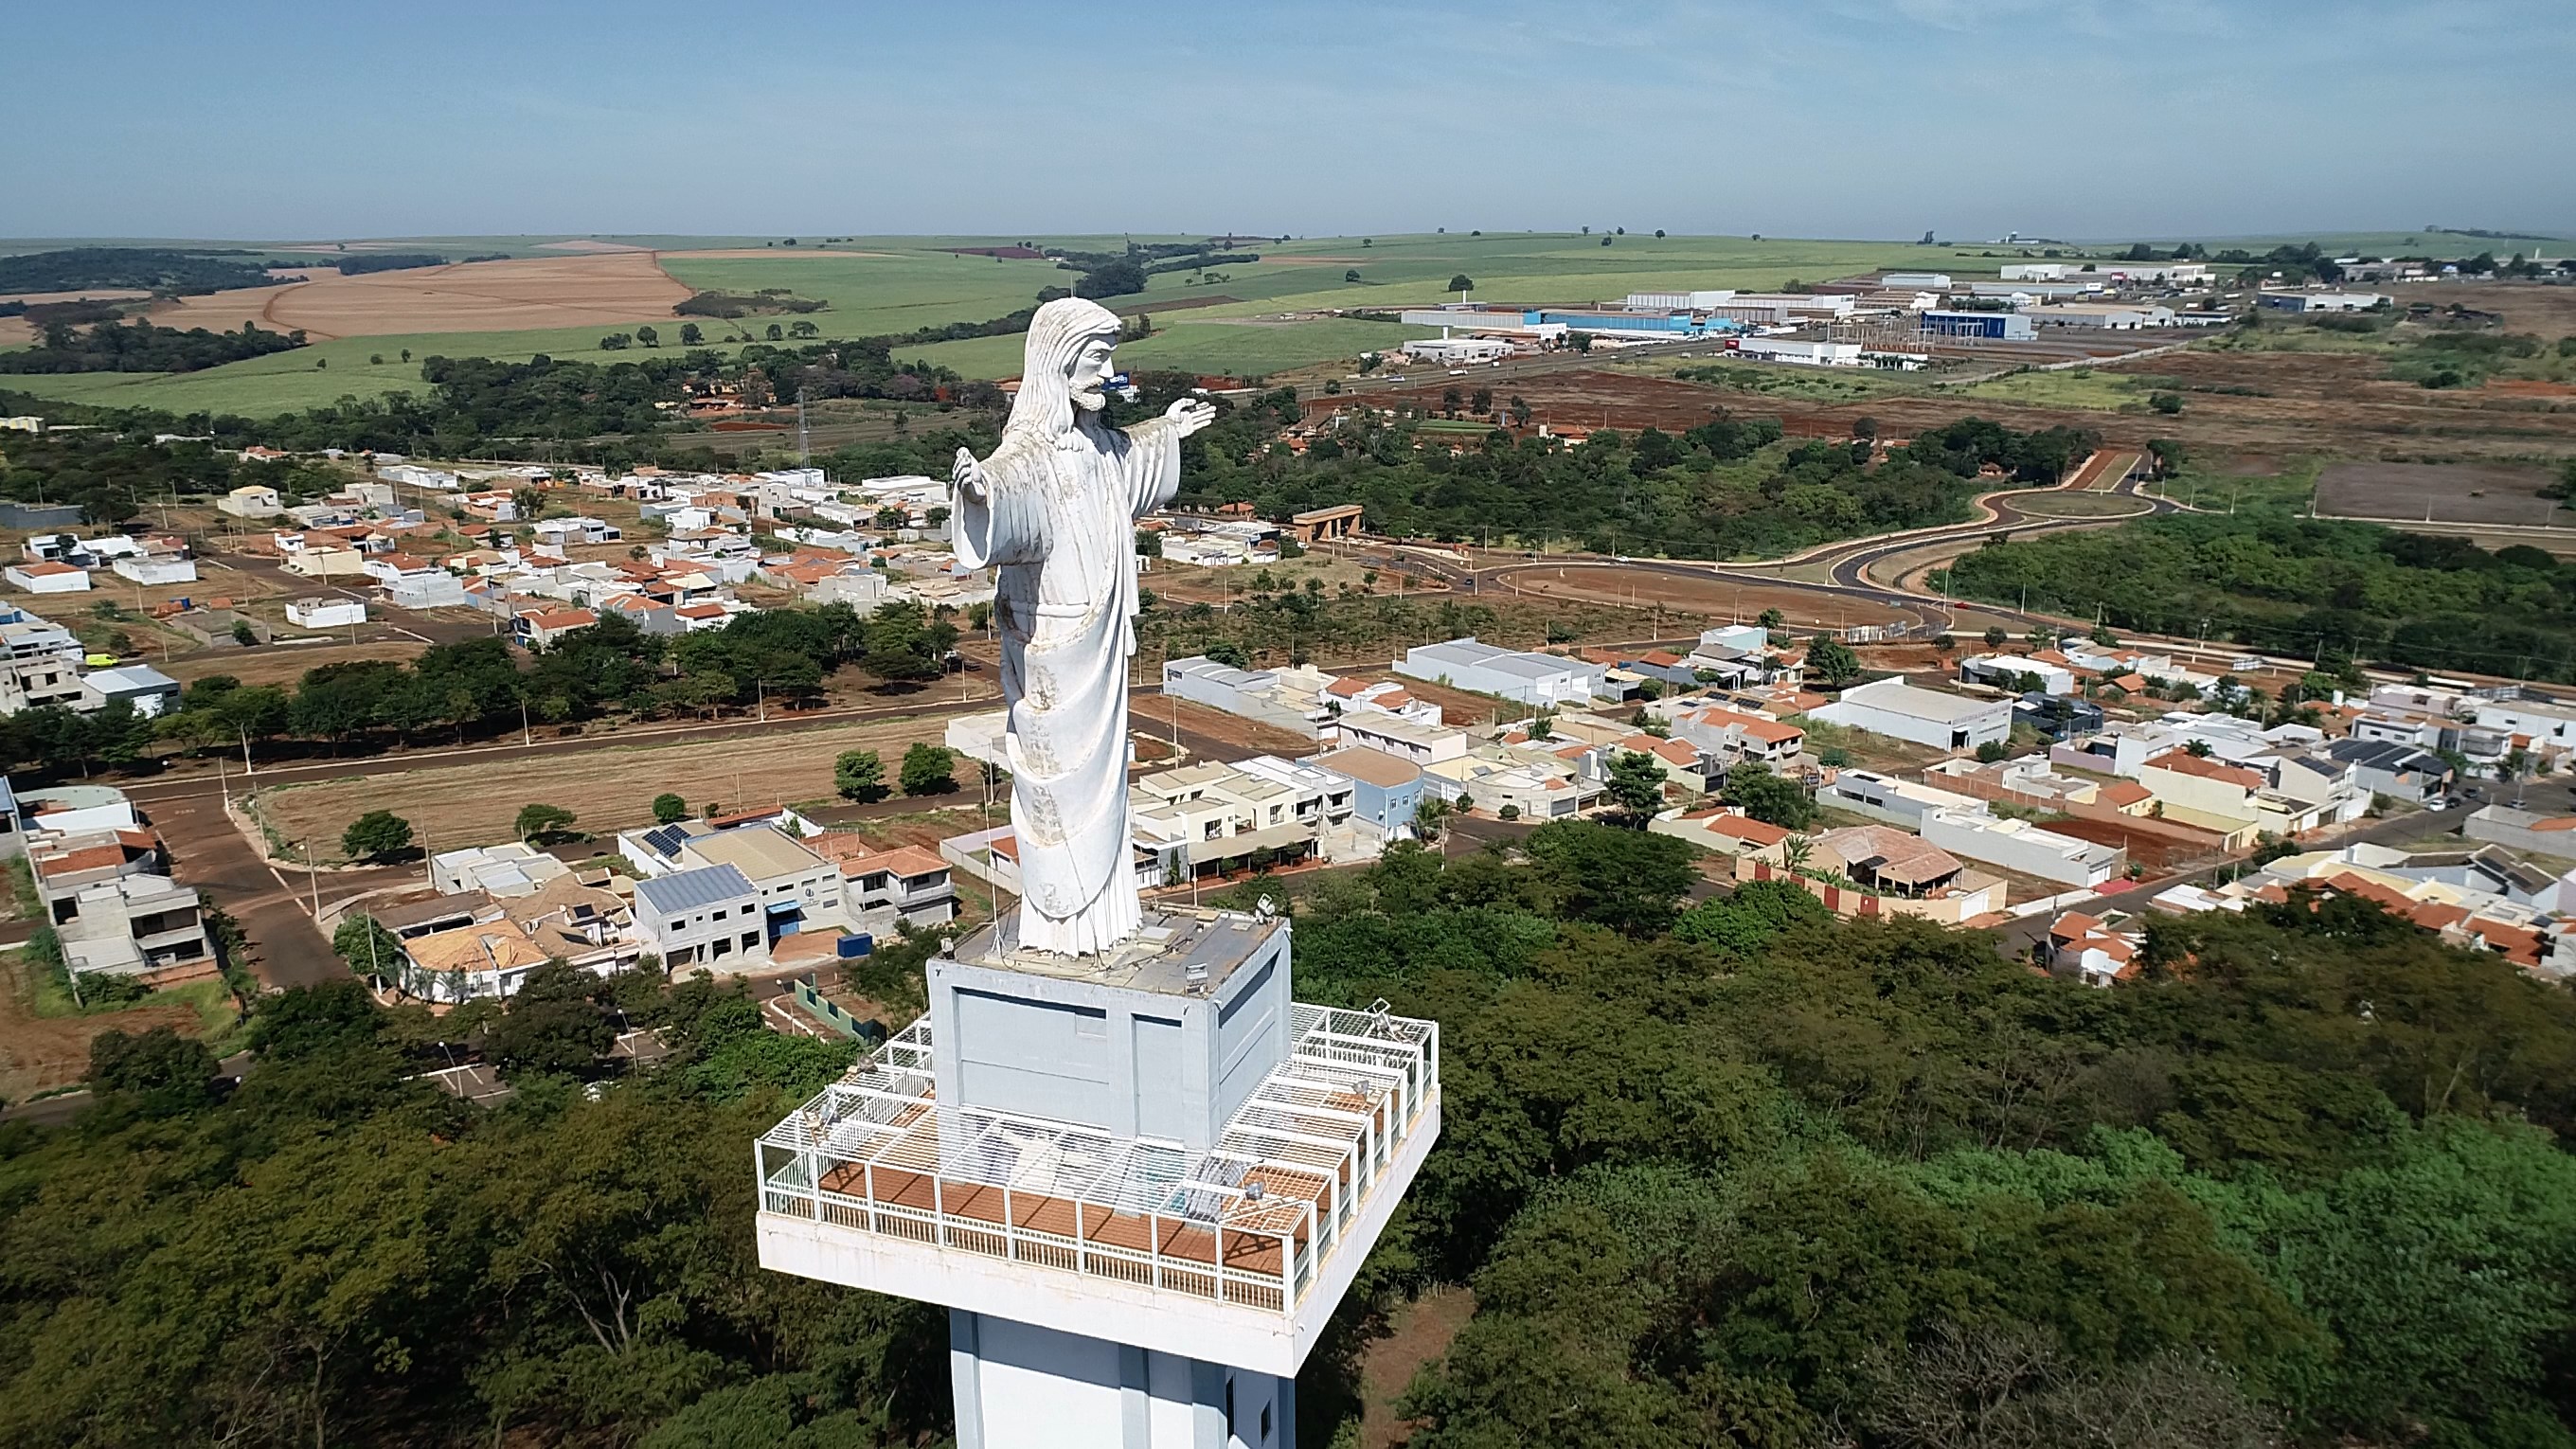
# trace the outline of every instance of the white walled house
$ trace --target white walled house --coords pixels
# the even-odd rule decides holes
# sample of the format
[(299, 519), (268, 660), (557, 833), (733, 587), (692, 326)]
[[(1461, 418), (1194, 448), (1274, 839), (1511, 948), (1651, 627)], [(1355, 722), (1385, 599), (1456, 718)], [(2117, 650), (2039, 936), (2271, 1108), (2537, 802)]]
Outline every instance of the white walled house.
[(1978, 811), (1939, 809), (1925, 816), (1919, 831), (1925, 841), (1959, 857), (2071, 887), (2095, 887), (2110, 881), (2126, 867), (2125, 854), (2120, 849), (2052, 832), (2024, 820), (1989, 815), (1980, 801)]
[(361, 600), (353, 598), (318, 596), (290, 601), (285, 608), (286, 619), (295, 626), (317, 629), (347, 627), (366, 621), (366, 604)]
[(139, 556), (115, 559), (110, 566), (114, 573), (137, 584), (154, 585), (195, 582), (199, 576), (195, 560), (185, 556)]
[(14, 563), (0, 570), (0, 577), (16, 588), (35, 594), (56, 594), (85, 592), (91, 589), (90, 573), (85, 569), (61, 562)]

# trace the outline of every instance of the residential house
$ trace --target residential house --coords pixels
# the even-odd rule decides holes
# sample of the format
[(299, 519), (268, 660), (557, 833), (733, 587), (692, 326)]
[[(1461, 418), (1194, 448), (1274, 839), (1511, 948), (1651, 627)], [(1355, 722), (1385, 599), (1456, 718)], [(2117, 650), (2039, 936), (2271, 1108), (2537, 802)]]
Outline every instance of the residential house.
[(1724, 763), (1750, 759), (1776, 769), (1795, 761), (1804, 750), (1804, 731), (1771, 718), (1712, 705), (1695, 708), (1684, 708), (1668, 716), (1672, 738), (1689, 743)]
[(2351, 767), (2354, 787), (2412, 804), (2438, 804), (2450, 798), (2450, 787), (2459, 774), (2442, 755), (2386, 740), (2337, 740), (2326, 747), (2326, 753)]
[(635, 933), (645, 948), (660, 957), (666, 969), (680, 975), (702, 967), (721, 973), (752, 969), (768, 962), (770, 937), (764, 922), (764, 909), (753, 883), (734, 865), (704, 866), (637, 881), (635, 888)]
[(1750, 817), (1736, 807), (1715, 805), (1665, 811), (1649, 822), (1649, 832), (1669, 835), (1725, 857), (1758, 859), (1777, 867), (1785, 867), (1788, 842), (1798, 833)]
[(2100, 988), (2137, 977), (2142, 966), (2143, 932), (2134, 918), (2115, 912), (2098, 915), (2070, 910), (2057, 917), (2041, 944), (2041, 963), (2058, 975), (2074, 977), (2086, 985)]
[(957, 916), (957, 897), (954, 866), (934, 852), (915, 846), (875, 848), (849, 832), (827, 832), (808, 838), (804, 844), (836, 868), (842, 879), (845, 916), (853, 930), (880, 937), (908, 927), (920, 928), (944, 924)]
[(1976, 920), (2002, 907), (2004, 886), (1998, 878), (1970, 870), (1950, 854), (1910, 833), (1887, 825), (1845, 827), (1783, 843), (1783, 864), (1751, 854), (1737, 857), (1735, 874), (1738, 881), (1782, 879), (1806, 889), (1837, 914), (1859, 916), (1911, 915), (1951, 925)]
[(2077, 683), (2074, 670), (2065, 663), (2052, 663), (2026, 655), (1985, 654), (1961, 658), (1958, 665), (1960, 678), (1964, 681), (1986, 685), (2016, 694), (2037, 693), (2046, 696), (2064, 696), (2075, 694)]
[(30, 563), (12, 563), (0, 571), (0, 577), (16, 588), (32, 594), (62, 594), (90, 591), (91, 582), (88, 570), (72, 564), (56, 562)]
[(2535, 854), (2564, 859), (2576, 859), (2576, 815), (2550, 815), (2497, 803), (2475, 810), (2461, 821), (2462, 834), (2471, 840), (2484, 841)]
[(497, 899), (514, 899), (532, 894), (544, 884), (568, 872), (568, 868), (554, 856), (521, 842), (511, 842), (498, 845), (473, 847), (440, 853), (430, 859), (431, 886), (445, 895), (477, 891)]
[(570, 634), (598, 623), (598, 614), (587, 608), (528, 611), (517, 616), (517, 634), (521, 643), (532, 649), (549, 648)]
[(503, 918), (418, 935), (404, 941), (399, 985), (409, 994), (437, 1003), (452, 1004), (480, 998), (503, 999), (515, 995), (528, 973), (549, 960), (549, 953), (516, 922)]
[(1818, 788), (1815, 798), (1819, 804), (1919, 832), (1932, 814), (1945, 810), (1964, 815), (1984, 815), (1989, 813), (1984, 799), (1863, 769), (1842, 768)]
[(81, 697), (80, 674), (87, 653), (76, 635), (64, 627), (5, 604), (0, 604), (0, 714), (14, 714), (29, 708), (76, 705)]
[(2055, 832), (2025, 820), (1990, 815), (1979, 800), (1974, 810), (1938, 809), (1925, 817), (1919, 830), (1924, 840), (1956, 856), (2069, 887), (2093, 888), (2117, 878), (2127, 866), (2122, 850)]
[(178, 681), (148, 666), (139, 664), (91, 671), (80, 678), (80, 697), (73, 707), (87, 712), (101, 710), (117, 700), (126, 702), (136, 715), (151, 719), (177, 709), (183, 688)]
[(220, 512), (244, 519), (258, 519), (276, 516), (284, 512), (284, 505), (277, 489), (263, 485), (247, 485), (231, 489), (216, 505)]
[(344, 596), (315, 596), (290, 601), (284, 608), (288, 623), (304, 628), (325, 629), (348, 627), (364, 622), (366, 618), (366, 606), (363, 600)]
[(1452, 727), (1424, 725), (1397, 715), (1373, 713), (1346, 713), (1338, 718), (1338, 733), (1345, 744), (1378, 750), (1426, 768), (1463, 759), (1468, 754), (1470, 742), (1466, 732)]
[(1350, 793), (1350, 818), (1386, 842), (1413, 837), (1412, 823), (1425, 788), (1422, 767), (1409, 759), (1384, 750), (1353, 746), (1332, 750), (1314, 757), (1311, 764), (1347, 782)]

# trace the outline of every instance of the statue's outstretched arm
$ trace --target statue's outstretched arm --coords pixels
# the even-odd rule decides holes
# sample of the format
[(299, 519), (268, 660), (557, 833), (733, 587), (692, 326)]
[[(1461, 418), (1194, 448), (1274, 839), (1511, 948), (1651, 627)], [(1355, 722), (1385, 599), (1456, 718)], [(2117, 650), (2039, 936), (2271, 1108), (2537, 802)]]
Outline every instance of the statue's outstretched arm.
[(960, 447), (952, 466), (951, 483), (952, 495), (982, 503), (989, 500), (991, 489), (990, 478), (968, 448)]

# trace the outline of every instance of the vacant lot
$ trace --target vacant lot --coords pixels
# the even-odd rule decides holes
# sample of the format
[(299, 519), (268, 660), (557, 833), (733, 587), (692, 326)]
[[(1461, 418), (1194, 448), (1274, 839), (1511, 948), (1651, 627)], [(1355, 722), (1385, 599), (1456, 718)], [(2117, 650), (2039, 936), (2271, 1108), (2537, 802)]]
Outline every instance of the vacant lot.
[(2446, 465), (2393, 463), (2335, 463), (2322, 470), (2317, 485), (2317, 511), (2322, 515), (2356, 518), (2535, 525), (2564, 520), (2557, 501), (2537, 496), (2554, 479), (2544, 470), (2506, 466)]
[(194, 1004), (149, 1003), (121, 1011), (89, 1016), (42, 1017), (35, 1014), (35, 988), (23, 950), (0, 953), (0, 1101), (21, 1102), (37, 1093), (78, 1083), (87, 1071), (90, 1039), (112, 1029), (138, 1033), (168, 1025), (187, 1035), (200, 1035), (204, 1017)]
[(234, 648), (206, 647), (153, 664), (184, 684), (212, 675), (232, 676), (245, 685), (293, 685), (310, 671), (328, 664), (377, 660), (412, 661), (428, 646), (412, 640), (386, 639), (352, 645), (344, 643), (286, 647)]
[(1781, 587), (1727, 577), (1654, 567), (1601, 565), (1521, 566), (1488, 581), (1487, 590), (1564, 598), (1713, 618), (1751, 620), (1772, 607), (1782, 610), (1791, 630), (1897, 622), (1898, 612), (1875, 603), (1791, 587)]
[(508, 840), (519, 808), (536, 801), (576, 811), (579, 828), (600, 835), (650, 822), (653, 797), (676, 791), (695, 808), (714, 802), (745, 807), (832, 797), (834, 758), (844, 750), (878, 750), (891, 782), (909, 744), (942, 741), (948, 716), (926, 715), (691, 743), (602, 747), (597, 750), (485, 761), (282, 787), (260, 796), (266, 821), (286, 838), (319, 838), (335, 842), (349, 823), (370, 809), (388, 809), (412, 822), (438, 850)]

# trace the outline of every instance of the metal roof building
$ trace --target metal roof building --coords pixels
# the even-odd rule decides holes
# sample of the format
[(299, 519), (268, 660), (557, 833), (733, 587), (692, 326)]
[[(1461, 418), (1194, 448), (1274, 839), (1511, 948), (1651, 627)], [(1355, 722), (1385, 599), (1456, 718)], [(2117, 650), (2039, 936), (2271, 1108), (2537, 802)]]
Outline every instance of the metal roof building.
[(751, 881), (734, 865), (726, 864), (690, 870), (636, 882), (635, 891), (639, 902), (658, 915), (670, 916), (721, 904), (752, 894)]

